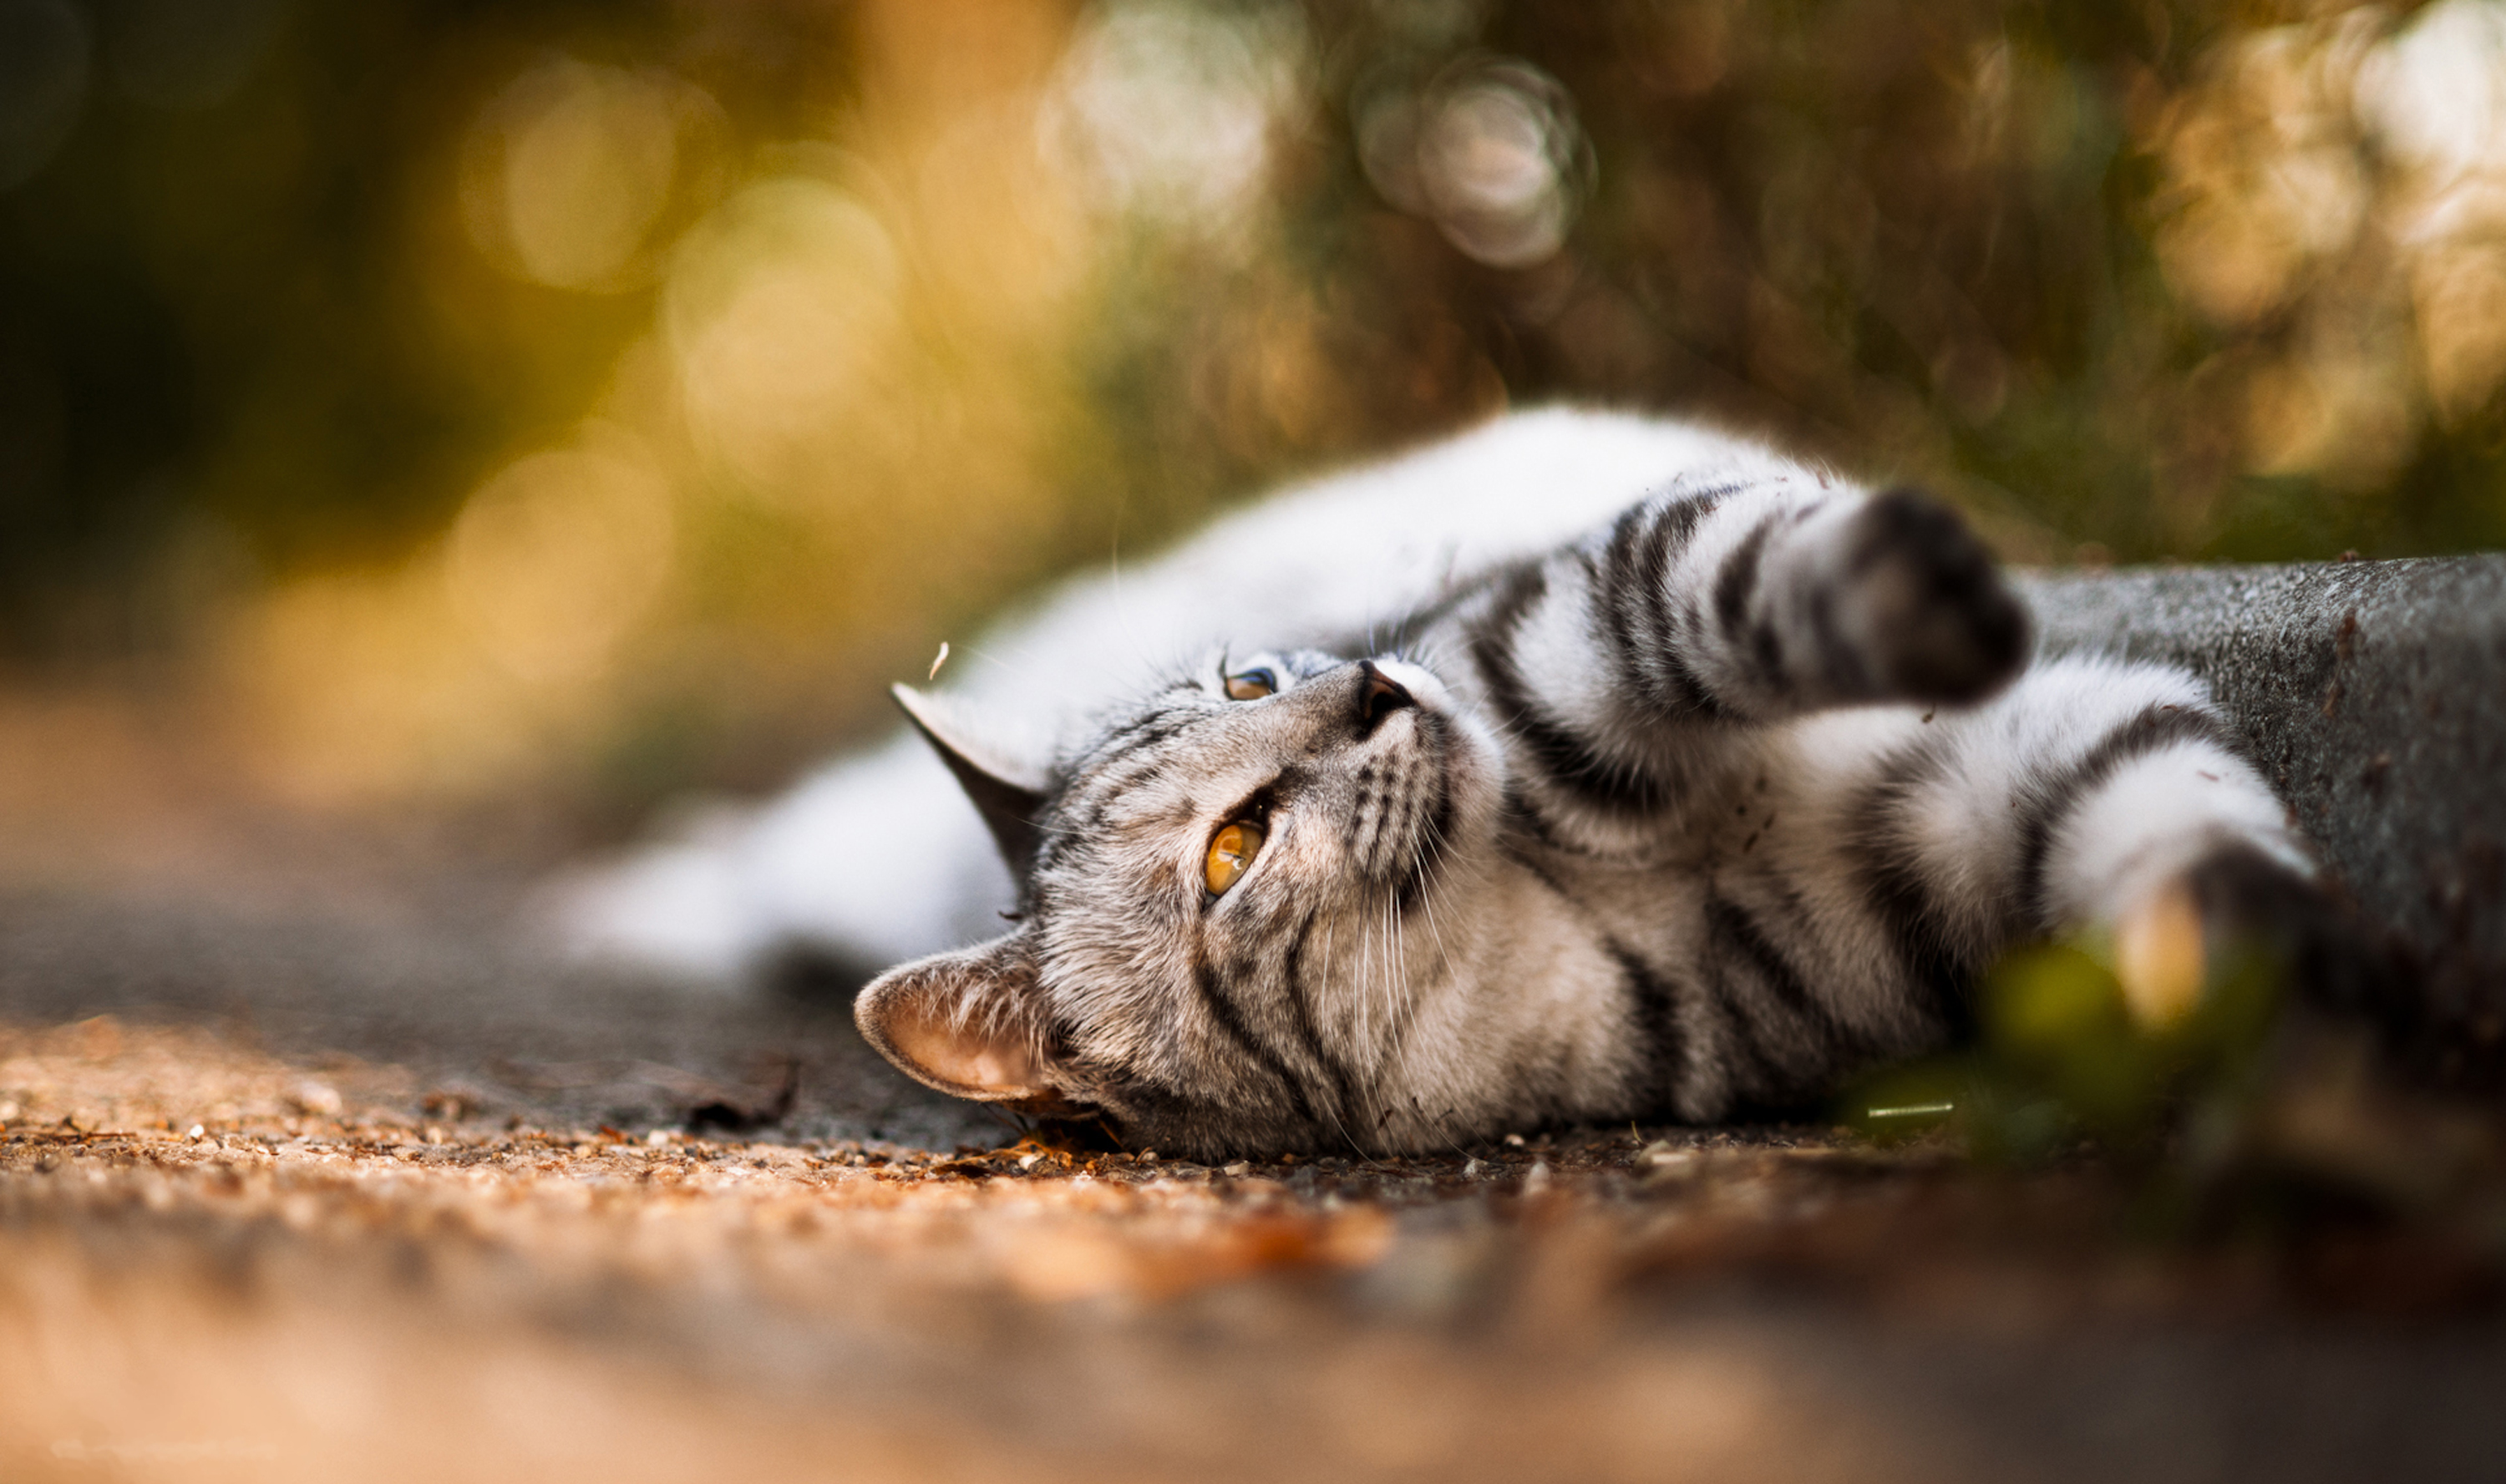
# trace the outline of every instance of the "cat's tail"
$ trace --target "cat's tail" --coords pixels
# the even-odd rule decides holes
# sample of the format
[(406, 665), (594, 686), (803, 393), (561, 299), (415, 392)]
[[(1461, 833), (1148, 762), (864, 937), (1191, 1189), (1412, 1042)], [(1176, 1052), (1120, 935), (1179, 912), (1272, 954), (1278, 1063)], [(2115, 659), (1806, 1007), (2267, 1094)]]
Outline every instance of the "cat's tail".
[(731, 987), (749, 984), (800, 957), (877, 969), (998, 933), (997, 910), (1011, 904), (1012, 885), (977, 815), (965, 805), (954, 781), (919, 741), (908, 733), (876, 750), (833, 763), (760, 808), (719, 806), (695, 815), (669, 836), (619, 859), (564, 872), (544, 888), (537, 916), (543, 928), (576, 958)]

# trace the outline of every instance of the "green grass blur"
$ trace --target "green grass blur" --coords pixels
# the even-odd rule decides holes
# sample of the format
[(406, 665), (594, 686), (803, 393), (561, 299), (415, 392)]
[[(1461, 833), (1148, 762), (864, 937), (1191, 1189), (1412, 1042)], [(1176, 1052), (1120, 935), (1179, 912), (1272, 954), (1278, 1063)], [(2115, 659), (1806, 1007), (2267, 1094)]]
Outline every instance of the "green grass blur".
[(2127, 1159), (2146, 1158), (2188, 1126), (2235, 1128), (2245, 1122), (2266, 1079), (2284, 967), (2246, 952), (2215, 965), (2197, 1002), (2178, 1019), (2156, 1027), (2136, 1022), (2102, 943), (2058, 942), (2016, 951), (1997, 962), (1978, 990), (1979, 1033), (1972, 1044), (1951, 1054), (1882, 1070), (1843, 1096), (1837, 1110), (1842, 1122), (1886, 1144), (1948, 1126), (1981, 1158), (2024, 1168), (2091, 1145)]

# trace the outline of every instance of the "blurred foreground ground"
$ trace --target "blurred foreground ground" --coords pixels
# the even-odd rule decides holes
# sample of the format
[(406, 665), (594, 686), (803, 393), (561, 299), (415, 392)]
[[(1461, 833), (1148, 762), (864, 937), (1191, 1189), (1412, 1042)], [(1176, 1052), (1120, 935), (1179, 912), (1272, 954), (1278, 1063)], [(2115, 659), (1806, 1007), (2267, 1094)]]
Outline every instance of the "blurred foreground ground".
[[(2490, 1479), (2506, 1453), (2506, 1335), (2497, 1307), (2506, 1218), (2494, 1148), (2469, 1162), (2487, 1182), (2414, 1205), (2410, 1149), (2483, 1136), (2451, 1122), (2335, 1118), (2297, 1143), (2363, 1184), (2316, 1183), (2311, 1204), (2189, 1226), (2092, 1154), (2025, 1175), (1978, 1170), (1936, 1143), (1883, 1149), (1821, 1129), (1588, 1129), (1407, 1161), (1340, 1158), (1219, 1168), (1019, 1144), (1017, 1130), (905, 1084), (854, 1040), (840, 1007), (601, 979), (538, 957), (511, 933), (519, 876), (265, 817), (256, 836), (199, 823), (185, 851), (99, 823), (75, 850), (0, 862), (0, 1477), (15, 1479), (814, 1478)], [(170, 795), (148, 831), (192, 819)], [(21, 808), (9, 838), (42, 837)]]

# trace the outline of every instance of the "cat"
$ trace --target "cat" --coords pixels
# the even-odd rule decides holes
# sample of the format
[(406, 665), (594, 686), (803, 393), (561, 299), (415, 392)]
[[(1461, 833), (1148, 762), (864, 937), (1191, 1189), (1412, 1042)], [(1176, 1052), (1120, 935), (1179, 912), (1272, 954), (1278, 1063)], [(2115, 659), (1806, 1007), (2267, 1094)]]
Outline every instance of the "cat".
[[(1950, 1043), (1968, 1029), (1976, 976), (2010, 946), (2075, 927), (2114, 934), (2127, 989), (2161, 1015), (2199, 990), (2204, 956), (2257, 917), (2302, 918), (2314, 897), (2312, 861), (2199, 680), (2182, 670), (2085, 654), (2031, 659), (2031, 618), (1976, 536), (1948, 508), (1903, 488), (1872, 494), (1833, 473), (1690, 424), (1556, 411), (1518, 417), (1227, 523), (1130, 583), (1206, 653), (1155, 678), (1072, 645), (1111, 645), (1106, 586), (1084, 590), (1016, 632), (1026, 661), (987, 698), (896, 688), (911, 722), (975, 805), (1015, 891), (1006, 933), (919, 956), (872, 979), (855, 1004), (863, 1036), (907, 1074), (939, 1090), (1049, 1115), (1101, 1118), (1133, 1144), (1195, 1156), (1287, 1150), (1425, 1151), (1537, 1123), (1669, 1116), (1696, 1123), (1813, 1101), (1855, 1071)], [(834, 851), (876, 851), (804, 792), (752, 827)], [(1020, 685), (1052, 690), (1022, 730), (997, 705)], [(904, 779), (892, 754), (848, 775), (874, 778)]]

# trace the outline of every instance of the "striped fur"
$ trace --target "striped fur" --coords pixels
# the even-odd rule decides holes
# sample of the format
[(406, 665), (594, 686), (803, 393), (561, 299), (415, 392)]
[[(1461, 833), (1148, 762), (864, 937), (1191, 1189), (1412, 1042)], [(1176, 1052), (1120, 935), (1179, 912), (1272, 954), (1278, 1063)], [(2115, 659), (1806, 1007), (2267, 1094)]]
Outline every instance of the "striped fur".
[[(1540, 1121), (1666, 1115), (1700, 1121), (1815, 1099), (1858, 1067), (1938, 1046), (1965, 1027), (1976, 974), (2010, 945), (2075, 924), (2104, 923), (2225, 853), (2256, 854), (2297, 877), (2309, 869), (2274, 800), (2198, 681), (2177, 670), (2090, 655), (2027, 662), (2027, 618), (1973, 536), (1946, 510), (1903, 491), (1873, 495), (1755, 449), (1729, 444), (1580, 543), (1471, 577), (1383, 634), (1385, 648), (1208, 656), (1062, 748), (1035, 803), (1035, 849), (1010, 935), (892, 970), (860, 998), (864, 1030), (906, 1070), (954, 1093), (1106, 1115), (1138, 1141), (1174, 1151), (1428, 1149)], [(1268, 843), (1233, 889), (1212, 897), (1200, 866), (1215, 830), (1241, 818), (1262, 824)], [(1274, 695), (1231, 701), (1226, 677), (1259, 665), (1277, 677)]]

